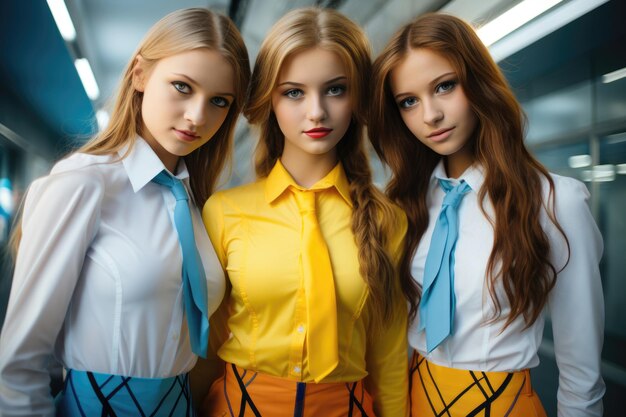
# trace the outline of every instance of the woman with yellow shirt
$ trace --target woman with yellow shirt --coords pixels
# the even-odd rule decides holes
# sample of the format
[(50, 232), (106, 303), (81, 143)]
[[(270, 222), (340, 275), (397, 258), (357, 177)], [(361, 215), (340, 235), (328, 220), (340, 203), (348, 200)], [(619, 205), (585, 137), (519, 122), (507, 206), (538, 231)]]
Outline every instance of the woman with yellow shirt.
[(397, 255), (406, 231), (406, 217), (374, 187), (363, 143), (364, 119), (371, 62), (369, 45), (361, 28), (335, 10), (308, 8), (291, 11), (273, 26), (261, 47), (254, 67), (251, 91), (244, 115), (261, 130), (256, 155), (257, 182), (214, 194), (203, 208), (203, 219), (232, 288), (219, 312), (212, 318), (211, 342), (225, 364), (225, 375), (213, 384), (204, 405), (207, 416), (370, 416), (395, 417), (405, 415), (407, 400), (407, 350), (406, 331), (407, 309), (397, 281)]

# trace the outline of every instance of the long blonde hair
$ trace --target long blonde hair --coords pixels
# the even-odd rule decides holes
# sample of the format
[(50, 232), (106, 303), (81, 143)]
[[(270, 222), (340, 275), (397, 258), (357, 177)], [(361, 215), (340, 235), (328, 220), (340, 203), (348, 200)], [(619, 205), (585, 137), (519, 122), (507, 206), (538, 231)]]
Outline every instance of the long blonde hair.
[(231, 160), (234, 128), (243, 104), (250, 77), (250, 67), (247, 51), (240, 34), (232, 21), (227, 17), (204, 8), (189, 8), (172, 12), (163, 18), (152, 27), (143, 40), (125, 69), (107, 128), (78, 150), (78, 152), (101, 155), (115, 153), (130, 143), (131, 147), (137, 135), (141, 133), (141, 104), (143, 94), (132, 87), (133, 69), (137, 57), (141, 56), (145, 62), (148, 71), (160, 59), (195, 49), (206, 48), (220, 52), (231, 65), (235, 74), (235, 98), (222, 125), (209, 142), (185, 157), (185, 161), (190, 173), (190, 184), (197, 205), (201, 207), (211, 194), (226, 162)]
[(254, 66), (249, 97), (244, 109), (244, 114), (252, 125), (260, 127), (260, 138), (256, 151), (256, 172), (259, 177), (267, 176), (283, 152), (284, 138), (272, 109), (271, 95), (276, 86), (281, 68), (287, 58), (299, 52), (318, 47), (337, 53), (347, 71), (348, 89), (353, 105), (352, 121), (346, 133), (337, 146), (337, 153), (350, 183), (350, 192), (353, 203), (352, 226), (359, 252), (360, 272), (368, 286), (375, 325), (380, 325), (392, 316), (392, 302), (395, 298), (396, 272), (385, 247), (391, 232), (396, 214), (388, 199), (372, 184), (372, 176), (364, 146), (364, 128), (367, 111), (367, 93), (371, 71), (370, 45), (361, 28), (342, 14), (332, 9), (304, 8), (292, 11), (281, 18), (272, 28), (262, 44)]
[(556, 281), (557, 267), (550, 262), (550, 242), (540, 222), (540, 214), (544, 207), (542, 196), (542, 180), (549, 185), (548, 216), (563, 236), (554, 212), (554, 183), (547, 171), (530, 153), (524, 145), (524, 114), (505, 78), (485, 47), (469, 24), (451, 15), (434, 13), (420, 16), (400, 29), (375, 61), (373, 78), (374, 98), (372, 102), (371, 125), (374, 146), (379, 155), (392, 169), (392, 177), (387, 188), (388, 195), (406, 211), (409, 224), (403, 259), (401, 266), (403, 289), (411, 305), (411, 316), (415, 315), (421, 290), (410, 276), (411, 262), (421, 238), (429, 223), (427, 200), (429, 178), (441, 157), (418, 140), (403, 123), (394, 99), (389, 80), (391, 71), (414, 49), (424, 48), (437, 53), (449, 60), (478, 120), (478, 125), (471, 139), (474, 159), (485, 168), (485, 182), (477, 194), (484, 214), (484, 201), (488, 197), (495, 210), (494, 245), (486, 267), (489, 291), (495, 306), (494, 320), (499, 317), (502, 307), (495, 290), (495, 281), (500, 281), (510, 305), (510, 311), (504, 325), (509, 325), (517, 316), (523, 316), (527, 325), (532, 324), (539, 316)]
[[(190, 184), (196, 206), (202, 207), (212, 192), (221, 173), (225, 166), (232, 158), (234, 128), (244, 102), (250, 78), (250, 66), (247, 50), (240, 34), (233, 22), (228, 17), (204, 8), (189, 8), (175, 11), (165, 16), (150, 29), (131, 58), (124, 71), (113, 106), (108, 126), (75, 152), (97, 155), (106, 155), (115, 154), (126, 147), (130, 150), (141, 131), (142, 120), (141, 109), (143, 94), (133, 87), (133, 67), (138, 56), (142, 56), (148, 71), (160, 59), (195, 49), (206, 48), (217, 51), (231, 64), (235, 75), (235, 96), (224, 123), (207, 143), (183, 158), (190, 173)], [(21, 237), (21, 227), (17, 217), (11, 241), (11, 247), (16, 253)]]

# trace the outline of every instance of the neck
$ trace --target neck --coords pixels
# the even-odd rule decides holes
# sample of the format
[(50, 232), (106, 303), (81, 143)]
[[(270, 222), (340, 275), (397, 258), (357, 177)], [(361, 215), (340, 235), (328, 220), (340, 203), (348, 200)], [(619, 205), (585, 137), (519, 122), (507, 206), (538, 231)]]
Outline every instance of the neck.
[(462, 175), (465, 170), (471, 166), (474, 162), (474, 155), (470, 147), (467, 145), (458, 151), (452, 154), (445, 157), (444, 162), (445, 169), (447, 174), (449, 178), (457, 178)]
[(305, 188), (309, 188), (323, 178), (336, 166), (337, 162), (336, 152), (331, 152), (321, 155), (314, 155), (306, 153), (301, 153), (289, 152), (286, 148), (280, 159), (282, 164), (292, 177), (297, 184)]

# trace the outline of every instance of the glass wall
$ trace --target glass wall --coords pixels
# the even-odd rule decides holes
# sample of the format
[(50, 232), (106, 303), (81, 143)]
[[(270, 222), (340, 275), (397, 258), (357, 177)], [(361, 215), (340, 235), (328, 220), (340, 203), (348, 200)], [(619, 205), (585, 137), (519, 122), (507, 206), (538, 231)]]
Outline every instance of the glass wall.
[[(590, 67), (596, 66), (595, 74), (586, 79), (577, 81), (565, 86), (559, 85), (552, 91), (546, 91), (545, 81), (540, 80), (542, 93), (533, 97), (528, 91), (532, 91), (534, 80), (525, 86), (527, 99), (522, 103), (528, 116), (529, 126), (527, 140), (529, 146), (538, 158), (551, 172), (579, 179), (586, 184), (591, 194), (590, 204), (592, 212), (602, 233), (605, 245), (601, 266), (605, 303), (606, 320), (602, 370), (607, 387), (605, 399), (605, 416), (623, 415), (623, 410), (617, 409), (626, 394), (626, 331), (623, 320), (626, 315), (626, 303), (622, 300), (626, 292), (626, 193), (626, 68), (626, 56), (616, 57), (613, 50), (612, 66), (603, 68), (600, 64), (602, 57), (589, 57)], [(557, 372), (552, 347), (551, 332), (548, 328), (544, 345), (540, 351), (542, 363), (533, 379), (539, 386), (538, 391), (546, 404), (548, 415), (555, 415), (556, 409), (555, 393)]]

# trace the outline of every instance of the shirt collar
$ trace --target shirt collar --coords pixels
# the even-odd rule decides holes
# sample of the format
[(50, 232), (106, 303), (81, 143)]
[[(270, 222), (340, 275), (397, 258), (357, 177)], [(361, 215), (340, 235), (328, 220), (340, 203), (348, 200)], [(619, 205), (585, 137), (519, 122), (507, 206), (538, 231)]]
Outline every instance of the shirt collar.
[(439, 179), (451, 181), (453, 184), (457, 184), (463, 179), (471, 188), (474, 192), (478, 192), (484, 182), (484, 168), (478, 163), (474, 163), (469, 167), (457, 178), (449, 178), (446, 172), (443, 157), (436, 166), (431, 175), (431, 186), (437, 183)]
[[(265, 192), (265, 196), (268, 203), (272, 203), (290, 187), (300, 190), (307, 190), (307, 189), (297, 184), (282, 164), (280, 160), (278, 160), (266, 179)], [(338, 163), (330, 172), (311, 187), (308, 190), (320, 190), (334, 187), (350, 207), (352, 207), (352, 202), (350, 196), (350, 186), (344, 170), (341, 163)]]
[[(139, 136), (137, 136), (134, 145), (122, 162), (131, 183), (134, 192), (138, 192), (147, 184), (159, 173), (163, 170), (169, 172), (156, 154), (147, 142)], [(178, 174), (173, 176), (187, 183), (190, 176), (183, 158), (180, 158), (178, 165)], [(128, 146), (126, 146), (117, 152), (120, 157), (127, 151)]]

